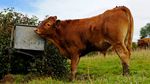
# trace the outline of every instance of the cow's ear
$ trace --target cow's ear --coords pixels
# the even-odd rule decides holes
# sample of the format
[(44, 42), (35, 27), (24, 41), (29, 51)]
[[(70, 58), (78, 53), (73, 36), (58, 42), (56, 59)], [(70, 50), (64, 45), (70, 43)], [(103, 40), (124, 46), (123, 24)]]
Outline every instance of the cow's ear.
[(53, 28), (58, 28), (59, 25), (61, 21), (60, 20), (56, 20), (55, 27)]
[(58, 20), (56, 21), (56, 25), (60, 23), (62, 21)]

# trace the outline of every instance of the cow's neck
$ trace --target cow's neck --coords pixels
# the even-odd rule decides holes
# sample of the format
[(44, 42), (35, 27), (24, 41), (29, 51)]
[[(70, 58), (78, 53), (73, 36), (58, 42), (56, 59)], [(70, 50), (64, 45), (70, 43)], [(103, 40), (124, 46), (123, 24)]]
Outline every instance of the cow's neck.
[(60, 31), (59, 33), (56, 29), (54, 32), (56, 33), (52, 33), (54, 34), (49, 37), (51, 38), (48, 38), (48, 41), (52, 42), (59, 50), (61, 54), (66, 55), (66, 53), (64, 49), (59, 45), (61, 45), (61, 41), (62, 37), (60, 34)]

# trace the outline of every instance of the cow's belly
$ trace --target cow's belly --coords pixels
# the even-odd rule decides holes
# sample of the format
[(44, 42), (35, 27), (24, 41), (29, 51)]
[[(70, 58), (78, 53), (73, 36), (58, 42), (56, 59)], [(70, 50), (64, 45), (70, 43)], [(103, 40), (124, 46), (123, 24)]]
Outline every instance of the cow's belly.
[(90, 52), (95, 51), (106, 52), (107, 50), (111, 45), (111, 44), (107, 42), (102, 42), (104, 43), (96, 44), (91, 44), (93, 43), (86, 44), (86, 48), (81, 50), (80, 51), (80, 56), (83, 56), (89, 53)]
[(99, 49), (99, 51), (107, 51), (107, 50), (111, 45), (111, 44), (107, 42), (103, 42), (105, 43), (100, 44)]

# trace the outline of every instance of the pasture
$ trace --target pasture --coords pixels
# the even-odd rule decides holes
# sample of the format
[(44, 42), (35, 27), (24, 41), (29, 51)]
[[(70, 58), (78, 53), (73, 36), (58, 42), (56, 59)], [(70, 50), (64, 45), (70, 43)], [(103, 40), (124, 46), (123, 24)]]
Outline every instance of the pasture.
[[(122, 76), (122, 68), (119, 57), (114, 52), (112, 53), (107, 54), (105, 58), (103, 55), (101, 55), (97, 54), (85, 56), (80, 59), (80, 62), (78, 68), (77, 76), (75, 81), (74, 82), (70, 82), (65, 78), (61, 80), (53, 79), (50, 77), (37, 77), (25, 83), (30, 84), (149, 84), (150, 80), (150, 50), (137, 50), (132, 52), (131, 60), (130, 65), (130, 73), (131, 75), (126, 77)], [(23, 76), (19, 75), (15, 75), (16, 80), (15, 81), (16, 84), (20, 84), (20, 83), (22, 80)]]

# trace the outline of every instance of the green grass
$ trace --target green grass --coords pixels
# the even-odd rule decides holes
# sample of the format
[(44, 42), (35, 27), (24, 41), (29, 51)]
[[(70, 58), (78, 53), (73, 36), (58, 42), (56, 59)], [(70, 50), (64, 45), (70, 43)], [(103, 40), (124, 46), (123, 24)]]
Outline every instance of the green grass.
[[(74, 82), (69, 82), (66, 80), (60, 80), (52, 79), (51, 77), (47, 77), (37, 78), (27, 82), (27, 84), (149, 84), (150, 82), (150, 50), (137, 50), (139, 51), (134, 51), (132, 54), (130, 64), (130, 71), (131, 75), (126, 77), (122, 76), (122, 66), (119, 57), (114, 53), (107, 54), (105, 58), (103, 55), (96, 55), (86, 56), (81, 58), (78, 67), (78, 71), (76, 79)], [(18, 84), (20, 83), (15, 82)]]

